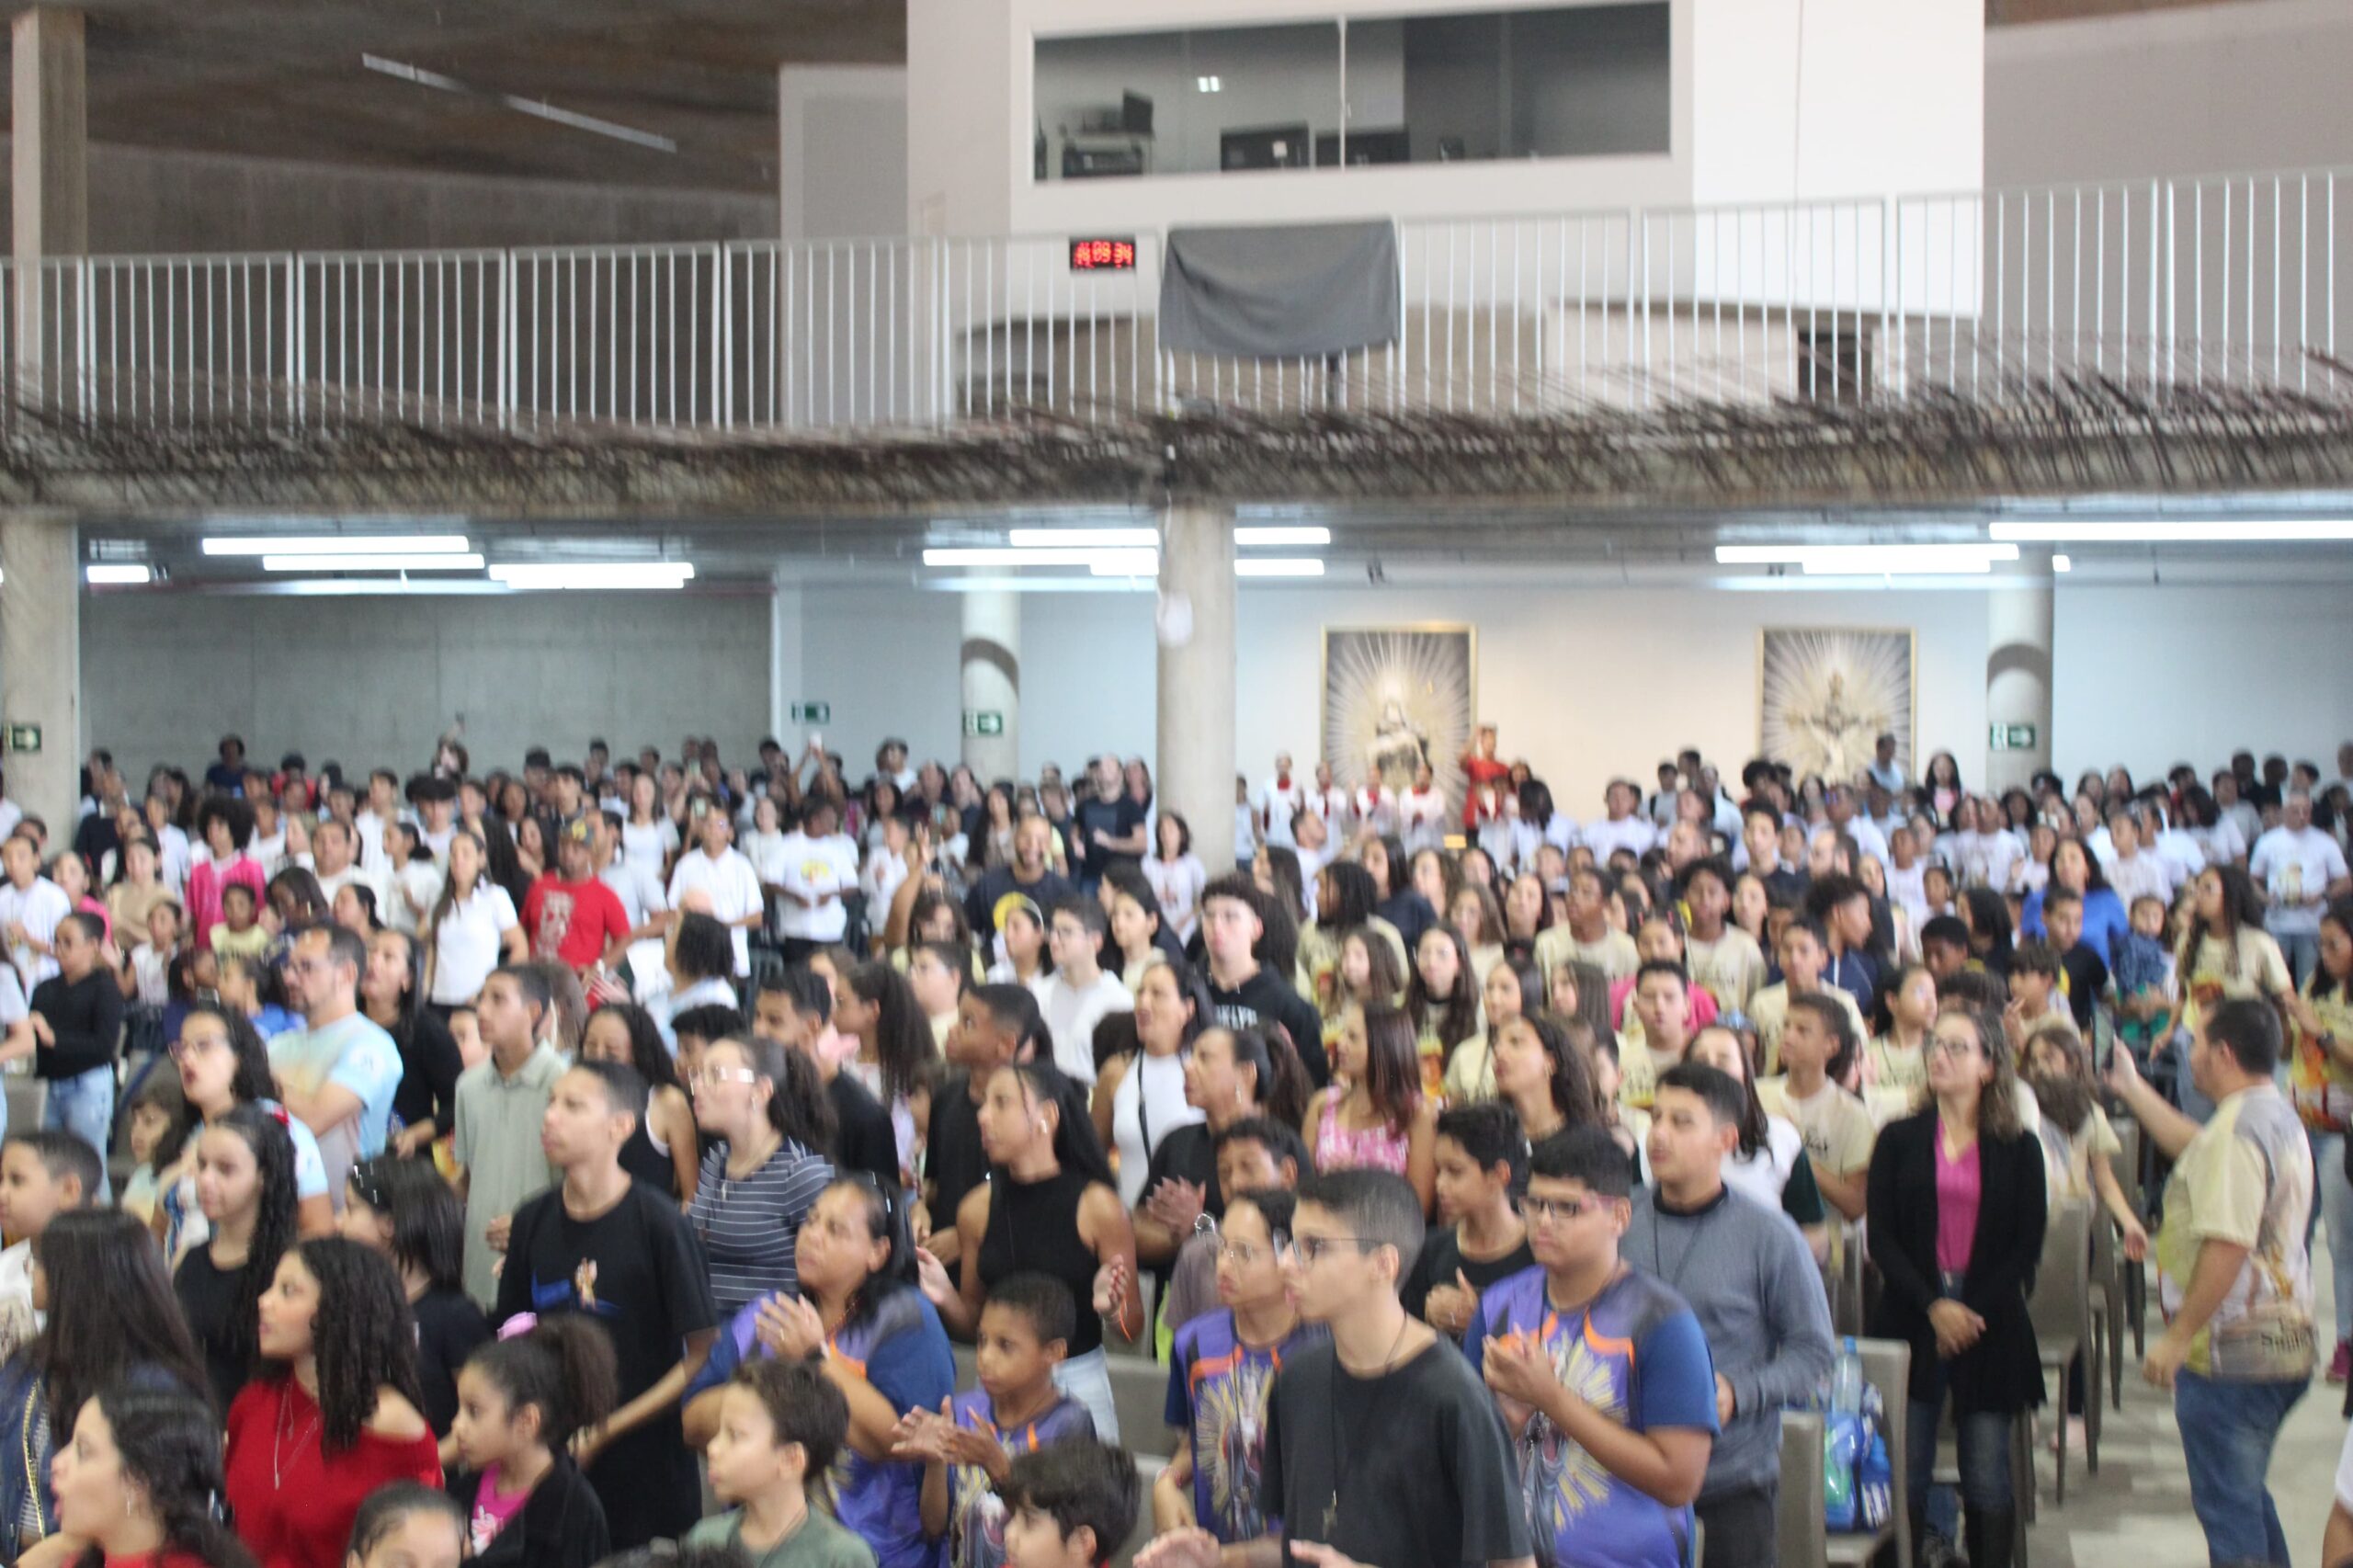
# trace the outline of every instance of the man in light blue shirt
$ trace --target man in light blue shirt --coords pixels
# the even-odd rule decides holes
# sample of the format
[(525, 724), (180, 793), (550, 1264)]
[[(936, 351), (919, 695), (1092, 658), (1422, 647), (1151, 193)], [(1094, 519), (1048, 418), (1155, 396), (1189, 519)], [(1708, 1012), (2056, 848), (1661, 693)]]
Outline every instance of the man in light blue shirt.
[(357, 1008), (357, 986), (366, 950), (356, 934), (339, 926), (321, 926), (298, 933), (285, 960), (285, 977), (291, 998), (302, 1010), (307, 1027), (279, 1035), (268, 1045), (272, 1069), (286, 1109), (318, 1138), (331, 1198), (339, 1210), (344, 1200), (346, 1176), (353, 1164), (383, 1152), (394, 1095), (404, 1072), (401, 1055), (390, 1036)]

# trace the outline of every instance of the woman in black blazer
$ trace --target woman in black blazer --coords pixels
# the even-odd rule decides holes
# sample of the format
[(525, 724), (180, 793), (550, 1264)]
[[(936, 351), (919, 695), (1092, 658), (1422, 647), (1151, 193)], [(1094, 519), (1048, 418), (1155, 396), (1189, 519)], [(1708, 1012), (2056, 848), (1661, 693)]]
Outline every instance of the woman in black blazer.
[(1922, 1561), (1927, 1498), (1942, 1406), (1949, 1396), (1955, 1411), (1968, 1562), (1974, 1568), (2011, 1568), (2015, 1519), (2010, 1472), (2011, 1422), (2043, 1401), (2042, 1375), (2027, 1300), (2042, 1247), (2046, 1219), (2044, 1165), (2040, 1141), (2020, 1129), (2014, 1074), (1999, 1017), (1959, 1009), (1939, 1015), (1927, 1054), (1930, 1105), (1881, 1131), (1870, 1165), (1867, 1199), (1870, 1250), (1885, 1283), (1870, 1333), (1908, 1342), (1912, 1348), (1906, 1455), (1915, 1561)]

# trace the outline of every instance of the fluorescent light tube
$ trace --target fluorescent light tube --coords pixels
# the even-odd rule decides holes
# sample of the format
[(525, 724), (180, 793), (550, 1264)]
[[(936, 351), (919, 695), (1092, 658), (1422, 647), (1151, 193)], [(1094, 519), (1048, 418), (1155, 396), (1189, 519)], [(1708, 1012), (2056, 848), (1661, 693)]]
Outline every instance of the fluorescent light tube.
[(1147, 528), (1012, 528), (1008, 534), (1010, 546), (1019, 550), (1155, 549), (1159, 540), (1156, 529)]
[(491, 565), (487, 573), (492, 579), (517, 590), (640, 590), (677, 589), (695, 575), (692, 563), (678, 562), (630, 562), (547, 563), (513, 563)]
[(92, 585), (145, 585), (153, 582), (153, 572), (149, 565), (142, 563), (92, 563), (85, 568), (85, 581)]
[(1102, 560), (1131, 561), (1137, 553), (1153, 554), (1151, 551), (1140, 551), (1131, 549), (1078, 548), (935, 547), (923, 551), (923, 564), (928, 567), (1088, 567)]
[(1330, 544), (1331, 529), (1319, 526), (1260, 526), (1235, 528), (1235, 543), (1241, 547), (1320, 547)]
[(2086, 521), (1994, 522), (1987, 528), (1992, 540), (2023, 542), (2144, 544), (2172, 543), (2353, 542), (2353, 520), (2325, 520), (2168, 521), (2119, 522)]
[[(1879, 572), (1888, 570), (1916, 572), (1984, 570), (1990, 561), (2014, 562), (2019, 558), (2015, 543), (1974, 543), (1728, 545), (1716, 546), (1715, 558), (1720, 564), (1795, 564), (1827, 571)], [(1892, 567), (1881, 563), (1890, 562), (1901, 562)]]
[(484, 558), (479, 553), (456, 554), (270, 554), (261, 558), (264, 572), (283, 573), (477, 571), (483, 567)]
[(460, 554), (471, 549), (468, 538), (461, 534), (436, 535), (358, 535), (233, 537), (215, 537), (203, 540), (203, 553), (208, 556), (291, 554)]
[(2052, 567), (2054, 574), (2064, 574), (2072, 572), (2072, 559), (2067, 553), (2053, 553), (2052, 560)]
[(1306, 558), (1257, 558), (1237, 560), (1234, 567), (1236, 577), (1319, 577), (1324, 574), (1325, 563), (1321, 559)]

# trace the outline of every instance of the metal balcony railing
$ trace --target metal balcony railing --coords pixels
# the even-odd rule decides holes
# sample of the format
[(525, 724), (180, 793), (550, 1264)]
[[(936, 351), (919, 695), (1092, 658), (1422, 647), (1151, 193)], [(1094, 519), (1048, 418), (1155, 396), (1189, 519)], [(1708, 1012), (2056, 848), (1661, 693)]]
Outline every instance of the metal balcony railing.
[(523, 431), (577, 426), (757, 435), (929, 429), (1025, 416), (1097, 424), (1200, 406), (1276, 415), (1336, 410), (1529, 419), (1679, 404), (1870, 403), (1931, 397), (1997, 411), (2064, 392), (2161, 406), (2242, 394), (2341, 400), (2353, 386), (2337, 350), (2337, 296), (2353, 263), (2353, 171), (2320, 170), (1835, 201), (1401, 222), (1402, 305), (1393, 343), (1330, 359), (1259, 361), (1168, 350), (1155, 331), (1163, 237), (1140, 235), (1132, 272), (1074, 272), (1064, 236), (418, 252), (97, 257), (44, 264), (37, 317), (20, 324), (13, 269), (0, 269), (0, 346), (17, 399), (52, 419), (169, 427), (229, 420), (288, 428), (384, 420)]

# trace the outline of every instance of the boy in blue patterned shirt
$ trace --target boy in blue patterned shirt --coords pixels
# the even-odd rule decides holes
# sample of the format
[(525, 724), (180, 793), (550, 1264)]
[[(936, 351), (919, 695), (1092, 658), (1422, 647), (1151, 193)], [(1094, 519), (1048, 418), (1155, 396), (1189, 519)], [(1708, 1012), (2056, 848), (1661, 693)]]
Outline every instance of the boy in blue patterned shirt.
[(1605, 1568), (1676, 1568), (1690, 1560), (1693, 1512), (1719, 1424), (1713, 1365), (1698, 1318), (1670, 1286), (1633, 1269), (1620, 1257), (1619, 1242), (1629, 1221), (1630, 1175), (1624, 1156), (1605, 1131), (1586, 1126), (1556, 1134), (1535, 1145), (1523, 1210), (1537, 1266), (1485, 1290), (1465, 1340), (1465, 1350), (1490, 1387), (1517, 1441), (1522, 1491), (1539, 1562)]
[(996, 1489), (1006, 1481), (1014, 1459), (1057, 1442), (1095, 1439), (1094, 1421), (1085, 1403), (1063, 1396), (1051, 1379), (1074, 1328), (1076, 1309), (1067, 1288), (1056, 1278), (1021, 1272), (996, 1282), (984, 1303), (975, 1341), (978, 1386), (944, 1402), (940, 1412), (914, 1411), (902, 1419), (894, 1435), (894, 1455), (926, 1460), (921, 1499), (922, 1523), (927, 1536), (949, 1534), (948, 1568), (1005, 1568), (1007, 1559), (1006, 1506)]

